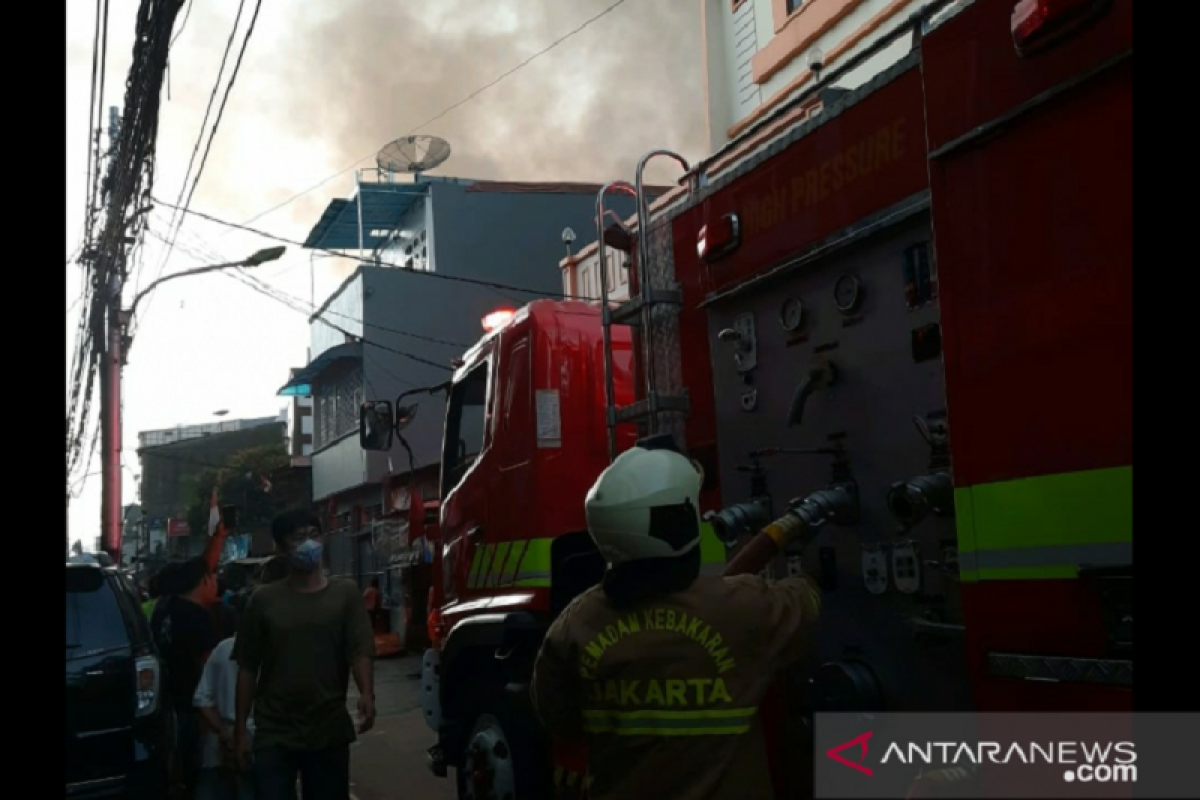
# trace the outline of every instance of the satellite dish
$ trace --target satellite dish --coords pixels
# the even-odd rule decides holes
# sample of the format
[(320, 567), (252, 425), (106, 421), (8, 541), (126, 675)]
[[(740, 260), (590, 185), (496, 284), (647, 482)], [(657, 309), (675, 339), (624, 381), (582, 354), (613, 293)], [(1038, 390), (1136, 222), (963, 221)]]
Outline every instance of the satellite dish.
[(436, 136), (414, 135), (400, 138), (384, 146), (377, 154), (376, 163), (381, 170), (391, 173), (405, 172), (410, 173), (420, 173), (435, 168), (447, 160), (451, 153), (451, 147), (446, 140)]

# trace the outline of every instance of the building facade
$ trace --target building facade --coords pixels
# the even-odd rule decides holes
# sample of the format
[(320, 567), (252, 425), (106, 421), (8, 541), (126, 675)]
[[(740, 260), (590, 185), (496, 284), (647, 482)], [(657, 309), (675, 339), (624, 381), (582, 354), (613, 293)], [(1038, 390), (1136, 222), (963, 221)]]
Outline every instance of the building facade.
[[(904, 22), (912, 13), (927, 4), (929, 0), (703, 0), (703, 28), (710, 146), (713, 153), (817, 81), (820, 75), (845, 64), (883, 34)], [(902, 37), (834, 81), (835, 87), (853, 91), (911, 51), (912, 38)], [(815, 98), (796, 111), (799, 118), (821, 112), (821, 99)], [(950, 6), (942, 14), (954, 13)]]
[[(306, 240), (306, 247), (361, 252), (366, 263), (347, 278), (310, 320), (311, 363), (292, 375), (280, 394), (312, 396), (313, 420), (312, 467), (313, 499), (329, 531), (329, 568), (333, 574), (353, 576), (364, 584), (379, 576), (393, 608), (400, 603), (399, 565), (412, 550), (387, 540), (397, 513), (407, 508), (410, 474), (425, 498), (437, 497), (446, 393), (438, 388), (453, 375), (454, 361), (484, 334), (483, 319), (498, 310), (513, 310), (540, 297), (562, 297), (562, 282), (544, 267), (565, 254), (564, 230), (594, 231), (594, 207), (599, 185), (568, 183), (513, 183), (420, 176), (415, 183), (360, 184), (357, 198), (333, 201)], [(413, 418), (389, 452), (364, 452), (358, 438), (359, 409), (365, 399), (393, 401), (408, 408)], [(622, 217), (633, 212), (632, 198), (616, 196), (609, 204)]]
[(174, 428), (158, 429), (138, 433), (139, 453), (142, 449), (181, 442), (215, 435), (254, 428), (279, 421), (279, 417), (252, 418), (228, 420), (217, 422), (175, 426)]
[(192, 531), (186, 525), (189, 509), (196, 501), (197, 482), (202, 475), (225, 467), (234, 455), (245, 450), (271, 444), (284, 445), (286, 424), (281, 418), (265, 417), (139, 433), (140, 491), (141, 522), (138, 529), (142, 542), (141, 551), (150, 556), (188, 557), (201, 553), (206, 543), (206, 531)]
[[(589, 243), (558, 261), (564, 295), (598, 300), (602, 296), (598, 244), (593, 239), (596, 229), (594, 224), (585, 229), (588, 235), (583, 240)], [(613, 247), (605, 247), (606, 273), (609, 303), (620, 303), (630, 298), (630, 255)], [(682, 188), (645, 187), (648, 201), (648, 211), (652, 220), (663, 210), (684, 196)], [(626, 199), (618, 195), (606, 197), (606, 210), (613, 212), (608, 221), (611, 226), (615, 216), (627, 230), (634, 232), (638, 229), (636, 209), (631, 207), (629, 214), (618, 213), (630, 205), (616, 201)]]
[[(561, 271), (564, 294), (577, 297), (600, 298), (602, 294), (598, 245), (593, 242), (583, 247), (579, 252), (560, 261), (559, 266)], [(627, 254), (610, 247), (605, 249), (607, 276), (608, 302), (622, 302), (629, 299), (629, 258)]]

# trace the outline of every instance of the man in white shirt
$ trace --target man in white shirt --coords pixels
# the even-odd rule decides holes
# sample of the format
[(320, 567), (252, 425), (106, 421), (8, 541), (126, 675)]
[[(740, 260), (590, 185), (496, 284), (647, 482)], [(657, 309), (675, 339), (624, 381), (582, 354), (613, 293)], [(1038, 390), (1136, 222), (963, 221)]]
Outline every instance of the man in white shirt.
[[(195, 800), (252, 800), (255, 796), (252, 773), (238, 769), (233, 740), (238, 664), (231, 659), (235, 639), (236, 619), (230, 608), (226, 607), (220, 611), (225, 637), (213, 650), (204, 668), (194, 696), (193, 704), (204, 723), (205, 730), (201, 742), (200, 765), (201, 769)], [(253, 723), (247, 725), (249, 732), (253, 733)]]

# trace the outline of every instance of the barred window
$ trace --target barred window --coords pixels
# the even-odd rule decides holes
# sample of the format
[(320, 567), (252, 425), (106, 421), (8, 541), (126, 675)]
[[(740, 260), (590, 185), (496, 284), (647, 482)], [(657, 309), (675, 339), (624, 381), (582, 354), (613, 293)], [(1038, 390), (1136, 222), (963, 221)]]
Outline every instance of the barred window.
[(314, 448), (322, 448), (358, 429), (359, 410), (363, 401), (363, 376), (361, 364), (352, 364), (323, 375), (314, 387), (314, 415), (315, 419)]

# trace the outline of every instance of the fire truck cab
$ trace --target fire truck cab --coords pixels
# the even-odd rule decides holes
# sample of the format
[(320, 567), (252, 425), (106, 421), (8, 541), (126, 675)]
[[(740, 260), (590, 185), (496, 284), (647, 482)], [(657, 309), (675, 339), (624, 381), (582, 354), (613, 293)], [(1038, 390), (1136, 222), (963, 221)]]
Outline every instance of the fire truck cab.
[[(604, 565), (587, 533), (582, 498), (608, 462), (603, 390), (600, 310), (593, 303), (543, 300), (514, 310), (502, 309), (484, 319), (485, 336), (459, 360), (448, 391), (440, 490), (440, 522), (434, 568), (441, 581), (432, 594), (437, 597), (437, 628), (446, 634), (424, 658), (425, 718), (438, 737), (430, 752), (431, 768), (442, 776), (455, 766), (460, 785), (477, 773), (483, 781), (496, 746), (521, 752), (516, 775), (519, 788), (536, 797), (547, 769), (542, 754), (549, 750), (527, 701), (532, 665), (544, 633), (559, 611), (603, 575)], [(614, 379), (620, 401), (632, 402), (630, 335), (614, 335)], [(377, 432), (394, 428), (389, 403), (372, 403), (364, 413), (364, 447), (373, 446), (367, 423)], [(622, 425), (621, 447), (631, 446), (637, 432)]]

